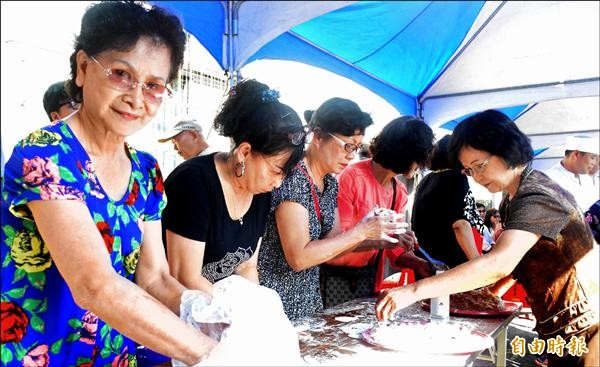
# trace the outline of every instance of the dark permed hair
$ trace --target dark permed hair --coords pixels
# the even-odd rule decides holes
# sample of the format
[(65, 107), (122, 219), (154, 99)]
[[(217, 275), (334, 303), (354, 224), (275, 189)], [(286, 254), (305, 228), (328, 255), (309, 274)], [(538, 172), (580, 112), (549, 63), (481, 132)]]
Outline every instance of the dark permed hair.
[(168, 82), (175, 80), (182, 64), (186, 40), (186, 36), (181, 23), (178, 18), (159, 7), (153, 6), (148, 9), (141, 2), (125, 1), (106, 1), (89, 6), (82, 18), (80, 33), (75, 39), (73, 52), (70, 57), (71, 75), (66, 84), (66, 89), (70, 96), (78, 103), (82, 102), (83, 94), (82, 88), (76, 85), (75, 81), (77, 77), (77, 65), (76, 58), (78, 51), (83, 50), (88, 56), (93, 56), (107, 50), (127, 51), (133, 48), (142, 37), (147, 37), (152, 40), (155, 45), (169, 48), (171, 55), (171, 69), (169, 73)]
[(292, 138), (293, 135), (302, 134), (304, 130), (301, 119), (291, 107), (280, 102), (273, 91), (268, 86), (253, 79), (242, 81), (232, 89), (227, 99), (223, 104), (213, 123), (214, 128), (222, 135), (232, 139), (236, 147), (243, 142), (248, 142), (254, 151), (267, 156), (274, 156), (289, 150), (292, 154), (284, 166), (284, 172), (287, 176), (301, 158), (304, 152), (304, 139), (297, 140)]
[(316, 111), (308, 110), (304, 111), (304, 117), (308, 124), (309, 129), (312, 131), (317, 128), (326, 133), (337, 133), (341, 135), (348, 136), (355, 135), (357, 131), (363, 136), (365, 129), (373, 123), (371, 116), (367, 113), (362, 111), (358, 105), (350, 100), (336, 97), (323, 102)]
[(454, 162), (459, 162), (458, 157), (460, 150), (464, 147), (470, 147), (474, 149), (485, 151), (493, 155), (500, 157), (512, 168), (528, 164), (533, 158), (533, 150), (529, 139), (516, 125), (510, 118), (501, 112), (494, 110), (486, 110), (469, 117), (457, 125), (452, 134), (449, 146), (450, 159)]
[(393, 120), (386, 125), (376, 137), (372, 139), (370, 150), (373, 156), (373, 161), (390, 170), (397, 174), (405, 173), (409, 171), (415, 161), (419, 167), (426, 166), (433, 146), (434, 136), (432, 129), (421, 119), (411, 116), (403, 116)]

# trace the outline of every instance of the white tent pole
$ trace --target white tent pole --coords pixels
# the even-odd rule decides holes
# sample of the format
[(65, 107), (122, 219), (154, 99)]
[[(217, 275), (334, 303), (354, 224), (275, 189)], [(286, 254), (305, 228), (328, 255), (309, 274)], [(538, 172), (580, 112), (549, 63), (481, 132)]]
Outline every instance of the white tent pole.
[(228, 76), (228, 82), (230, 89), (238, 83), (237, 77), (238, 71), (235, 67), (235, 43), (238, 32), (238, 21), (237, 16), (240, 3), (239, 1), (227, 0), (225, 8), (225, 17), (226, 15), (225, 24), (225, 36), (226, 60), (225, 64)]
[(591, 96), (597, 96), (600, 85), (600, 77), (549, 83), (542, 83), (535, 85), (527, 85), (458, 93), (426, 97), (423, 101), (423, 115), (430, 126), (437, 127), (450, 120), (475, 111), (480, 111), (491, 108), (505, 107), (557, 99)]

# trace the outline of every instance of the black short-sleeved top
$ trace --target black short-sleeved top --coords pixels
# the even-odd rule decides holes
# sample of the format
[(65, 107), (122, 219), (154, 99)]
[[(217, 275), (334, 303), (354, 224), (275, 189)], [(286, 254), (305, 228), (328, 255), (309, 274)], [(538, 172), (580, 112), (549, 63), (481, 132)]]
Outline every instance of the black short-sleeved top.
[[(297, 202), (306, 208), (309, 214), (309, 233), (311, 241), (325, 237), (333, 227), (337, 205), (338, 183), (332, 175), (327, 174), (324, 178), (324, 189), (322, 193), (315, 185), (316, 194), (318, 198), (322, 221), (318, 220), (309, 180), (303, 172), (296, 167), (284, 180), (281, 186), (273, 191), (271, 209), (267, 226), (259, 254), (259, 276), (260, 284), (276, 290), (281, 297), (285, 312), (290, 320), (295, 320), (305, 316), (313, 314), (323, 308), (320, 292), (319, 279), (320, 267), (316, 266), (297, 272), (292, 269), (286, 261), (276, 224), (274, 211), (285, 201)], [(300, 161), (299, 165), (306, 171), (304, 162)]]
[(506, 194), (500, 206), (500, 211), (505, 230), (521, 230), (541, 235), (535, 245), (526, 253), (512, 273), (525, 289), (537, 322), (536, 330), (544, 337), (559, 335), (566, 339), (571, 335), (591, 326), (592, 310), (577, 278), (576, 262), (592, 249), (594, 242), (591, 231), (585, 220), (573, 196), (543, 173), (535, 170), (525, 169), (518, 191), (511, 201)]
[(243, 225), (238, 221), (231, 218), (227, 209), (222, 187), (216, 169), (213, 154), (191, 158), (181, 164), (170, 174), (165, 182), (165, 190), (167, 197), (167, 205), (163, 212), (162, 223), (164, 228), (189, 239), (205, 242), (205, 250), (201, 274), (213, 283), (234, 273), (235, 268), (254, 254), (259, 239), (264, 233), (270, 206), (271, 193), (267, 193), (254, 195), (250, 208), (243, 217)]
[(465, 210), (467, 204), (473, 202), (466, 176), (455, 170), (444, 170), (437, 172), (431, 172), (420, 182), (415, 193), (412, 216), (411, 215), (412, 228), (420, 245), (434, 258), (445, 263), (450, 267), (454, 267), (468, 260), (457, 240), (452, 226), (455, 221), (462, 219), (472, 222), (472, 211)]

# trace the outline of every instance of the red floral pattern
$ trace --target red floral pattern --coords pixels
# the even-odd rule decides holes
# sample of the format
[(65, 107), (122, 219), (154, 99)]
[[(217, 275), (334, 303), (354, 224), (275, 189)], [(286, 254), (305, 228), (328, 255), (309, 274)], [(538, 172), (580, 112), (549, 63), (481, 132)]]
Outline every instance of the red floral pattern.
[(0, 339), (2, 344), (10, 342), (20, 342), (25, 334), (29, 323), (29, 318), (27, 315), (19, 305), (13, 302), (1, 302), (0, 309), (1, 331), (1, 335)]
[(130, 205), (130, 206), (135, 204), (139, 195), (139, 185), (137, 181), (138, 180), (134, 180), (132, 188), (125, 202), (125, 204)]
[[(2, 365), (17, 367), (109, 366), (132, 367), (136, 365), (135, 343), (92, 313), (82, 309), (74, 302), (68, 286), (56, 268), (26, 205), (33, 200), (74, 199), (84, 202), (107, 248), (109, 261), (116, 272), (129, 281), (134, 281), (136, 256), (143, 242), (143, 221), (160, 221), (162, 209), (165, 203), (161, 188), (156, 190), (157, 161), (150, 155), (127, 146), (132, 166), (131, 176), (135, 179), (122, 201), (115, 202), (106, 196), (95, 172), (90, 158), (66, 123), (60, 122), (42, 129), (37, 135), (46, 135), (53, 140), (47, 143), (34, 136), (16, 146), (6, 165), (1, 201), (2, 227), (0, 234), (2, 299), (1, 306), (1, 319)], [(55, 230), (68, 232), (69, 226)], [(83, 266), (82, 272), (89, 271)]]
[(111, 235), (112, 232), (110, 227), (108, 223), (106, 222), (97, 222), (96, 225), (105, 243), (107, 250), (110, 253), (108, 254), (112, 253), (113, 246), (114, 242), (114, 236)]
[(161, 171), (157, 163), (156, 162), (155, 166), (155, 170), (156, 174), (155, 179), (155, 184), (154, 186), (156, 191), (162, 194), (164, 193), (164, 182)]

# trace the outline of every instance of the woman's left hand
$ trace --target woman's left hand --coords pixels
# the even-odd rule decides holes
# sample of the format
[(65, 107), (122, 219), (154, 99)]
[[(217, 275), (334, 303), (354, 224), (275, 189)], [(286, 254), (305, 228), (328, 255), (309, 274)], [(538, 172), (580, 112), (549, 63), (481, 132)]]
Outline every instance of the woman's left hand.
[(375, 305), (375, 312), (378, 320), (393, 320), (396, 312), (410, 305), (418, 300), (414, 291), (414, 283), (410, 285), (394, 288), (385, 289), (379, 293), (378, 299)]

